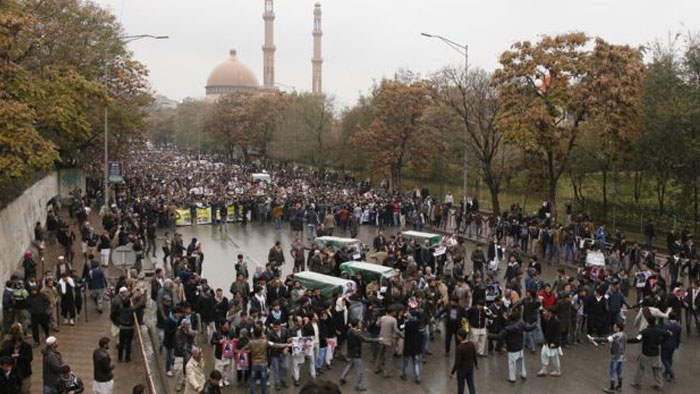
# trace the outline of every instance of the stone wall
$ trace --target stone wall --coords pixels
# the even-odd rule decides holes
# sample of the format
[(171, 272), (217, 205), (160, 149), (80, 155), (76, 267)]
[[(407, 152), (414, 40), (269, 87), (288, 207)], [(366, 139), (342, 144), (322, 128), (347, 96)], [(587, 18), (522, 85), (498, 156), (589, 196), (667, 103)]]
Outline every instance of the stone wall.
[(46, 212), (46, 206), (48, 201), (59, 194), (59, 177), (57, 172), (52, 172), (26, 190), (0, 212), (0, 251), (0, 277), (2, 288), (4, 288), (4, 284), (18, 267), (24, 252), (30, 247), (34, 237), (33, 230), (38, 220), (45, 226)]

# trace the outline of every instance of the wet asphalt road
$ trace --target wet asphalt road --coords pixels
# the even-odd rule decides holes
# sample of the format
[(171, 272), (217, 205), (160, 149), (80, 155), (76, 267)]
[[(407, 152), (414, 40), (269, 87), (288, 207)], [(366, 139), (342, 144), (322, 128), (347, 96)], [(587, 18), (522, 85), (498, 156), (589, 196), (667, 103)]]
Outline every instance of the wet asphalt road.
[[(563, 377), (537, 377), (536, 373), (540, 369), (539, 353), (533, 354), (526, 352), (525, 357), (528, 379), (512, 384), (506, 381), (507, 371), (507, 355), (496, 354), (479, 360), (479, 369), (475, 373), (477, 393), (555, 393), (578, 394), (599, 393), (607, 383), (609, 352), (606, 346), (595, 347), (589, 343), (566, 348), (561, 359)], [(201, 241), (205, 256), (203, 274), (213, 288), (221, 287), (229, 297), (228, 289), (234, 278), (234, 263), (238, 252), (248, 257), (252, 276), (254, 264), (264, 265), (270, 247), (279, 239), (282, 243), (287, 263), (284, 268), (283, 276), (291, 272), (291, 258), (288, 253), (293, 237), (288, 225), (281, 231), (275, 231), (272, 225), (249, 224), (248, 226), (232, 225), (225, 232), (212, 225), (180, 227), (184, 242), (188, 243), (193, 236)], [(418, 385), (409, 380), (404, 382), (398, 378), (401, 360), (392, 360), (396, 369), (393, 378), (386, 379), (374, 374), (370, 358), (371, 350), (368, 345), (364, 348), (365, 370), (365, 381), (369, 393), (389, 393), (401, 391), (407, 393), (456, 393), (456, 382), (449, 377), (454, 351), (446, 358), (442, 336), (438, 333), (429, 348), (433, 354), (422, 367), (422, 383)], [(665, 385), (661, 392), (683, 394), (700, 392), (700, 338), (696, 332), (689, 338), (684, 330), (681, 345), (674, 358), (677, 381)], [(637, 359), (641, 346), (637, 344), (629, 344), (627, 348), (627, 361), (624, 366), (625, 379), (622, 393), (645, 393), (660, 392), (651, 388), (652, 379), (648, 371), (643, 383), (643, 389), (636, 390), (629, 386), (635, 371)], [(325, 373), (320, 377), (337, 382), (345, 363), (335, 360), (333, 369)], [(377, 232), (374, 227), (362, 226), (358, 237), (369, 244)], [(555, 267), (544, 266), (544, 280), (551, 281), (554, 277)], [(354, 371), (348, 379), (348, 384), (341, 389), (345, 393), (351, 393), (355, 375)], [(222, 392), (246, 392), (248, 389), (227, 387)], [(213, 365), (212, 357), (208, 354), (206, 370), (210, 370)], [(283, 389), (280, 393), (297, 393), (298, 389)], [(302, 383), (310, 378), (308, 372), (302, 372)], [(628, 313), (628, 323), (634, 318), (634, 311)], [(390, 228), (384, 232), (388, 236), (396, 231)], [(201, 338), (201, 345), (207, 347)]]

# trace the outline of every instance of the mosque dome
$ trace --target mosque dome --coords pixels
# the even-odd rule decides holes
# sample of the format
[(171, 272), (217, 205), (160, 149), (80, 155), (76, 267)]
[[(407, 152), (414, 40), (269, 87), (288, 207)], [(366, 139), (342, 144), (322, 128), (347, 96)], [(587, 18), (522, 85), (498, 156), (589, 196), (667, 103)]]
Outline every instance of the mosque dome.
[(255, 75), (249, 67), (243, 63), (237, 58), (235, 50), (231, 50), (229, 58), (215, 67), (211, 72), (207, 80), (206, 91), (206, 95), (218, 95), (231, 93), (239, 91), (253, 91), (259, 89), (259, 84)]

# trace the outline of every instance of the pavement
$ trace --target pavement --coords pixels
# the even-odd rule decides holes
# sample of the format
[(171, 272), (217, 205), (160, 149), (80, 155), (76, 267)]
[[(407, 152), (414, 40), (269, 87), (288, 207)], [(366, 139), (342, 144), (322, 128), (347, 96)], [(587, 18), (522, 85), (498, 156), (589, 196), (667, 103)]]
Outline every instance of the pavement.
[[(540, 378), (535, 376), (539, 368), (539, 355), (527, 353), (524, 357), (529, 379), (511, 384), (505, 380), (507, 372), (507, 356), (498, 354), (479, 360), (479, 370), (475, 373), (477, 392), (551, 393), (584, 394), (601, 391), (606, 384), (609, 353), (606, 346), (595, 347), (586, 343), (563, 350), (562, 363), (563, 376), (559, 378), (550, 377)], [(214, 288), (222, 287), (227, 297), (230, 284), (234, 279), (234, 263), (239, 252), (245, 254), (251, 263), (251, 271), (256, 266), (263, 266), (270, 247), (279, 239), (282, 243), (287, 260), (283, 270), (284, 275), (291, 273), (291, 258), (288, 253), (293, 237), (287, 225), (282, 231), (275, 231), (271, 224), (251, 224), (244, 226), (237, 224), (224, 231), (212, 225), (179, 227), (186, 243), (194, 236), (202, 242), (204, 254), (203, 274)], [(371, 350), (369, 346), (364, 347), (365, 379), (369, 394), (402, 391), (413, 393), (456, 393), (456, 382), (449, 378), (453, 354), (445, 355), (442, 335), (438, 334), (430, 346), (433, 355), (429, 356), (421, 368), (422, 384), (398, 379), (401, 360), (392, 359), (389, 364), (395, 371), (393, 378), (386, 379), (372, 373)], [(60, 325), (60, 332), (54, 334), (58, 339), (64, 362), (70, 365), (85, 384), (87, 394), (91, 392), (93, 374), (91, 354), (101, 336), (109, 336), (110, 324), (108, 313), (98, 314), (91, 300), (85, 303), (83, 313), (75, 326)], [(684, 331), (682, 345), (676, 353), (675, 361), (677, 377), (675, 382), (665, 385), (662, 392), (684, 394), (696, 392), (700, 381), (695, 360), (700, 350), (700, 340), (696, 332), (689, 339)], [(115, 393), (129, 393), (133, 385), (144, 382), (144, 369), (136, 338), (133, 345), (133, 359), (131, 363), (118, 363), (115, 369)], [(640, 351), (640, 345), (628, 345), (625, 367), (625, 385), (622, 393), (637, 393), (658, 392), (650, 387), (652, 377), (646, 376), (641, 391), (629, 387)], [(40, 349), (45, 348), (43, 344), (34, 350), (32, 392), (40, 392), (42, 360)], [(200, 336), (197, 343), (205, 349), (206, 370), (213, 368), (213, 356), (207, 338)], [(332, 369), (323, 374), (321, 378), (337, 382), (345, 362), (335, 361)], [(54, 245), (46, 250), (46, 269), (53, 269), (53, 264), (62, 251)], [(375, 227), (361, 226), (359, 237), (363, 242), (370, 243), (376, 234)], [(555, 267), (543, 264), (544, 278), (550, 282), (554, 277)], [(174, 393), (174, 378), (164, 378), (168, 386), (163, 394)], [(235, 386), (221, 390), (225, 393), (245, 392), (248, 388), (240, 388)], [(353, 372), (348, 378), (348, 384), (342, 388), (344, 393), (352, 392)], [(107, 276), (116, 277), (121, 272), (121, 268), (110, 266)], [(78, 254), (74, 268), (81, 273), (82, 259)], [(302, 384), (311, 379), (305, 368), (302, 373)], [(299, 388), (289, 387), (280, 393), (297, 393)], [(116, 362), (116, 339), (110, 352)], [(396, 229), (386, 229), (386, 236), (395, 233)], [(160, 265), (162, 257), (159, 250), (156, 266)], [(469, 254), (474, 242), (468, 243)], [(97, 217), (91, 217), (91, 221), (98, 222)], [(163, 365), (162, 355), (157, 359)]]
[[(80, 377), (84, 384), (86, 393), (92, 393), (93, 375), (92, 351), (97, 348), (98, 340), (104, 336), (110, 336), (110, 329), (111, 325), (108, 307), (102, 314), (98, 313), (95, 303), (88, 296), (88, 300), (84, 302), (82, 314), (77, 318), (75, 326), (65, 325), (59, 315), (59, 332), (50, 333), (57, 338), (59, 346), (58, 350), (62, 355), (64, 363), (70, 365), (73, 371)], [(131, 393), (131, 389), (135, 384), (144, 383), (144, 370), (137, 340), (135, 336), (132, 347), (132, 361), (128, 363), (117, 363), (116, 337), (111, 343), (110, 355), (117, 366), (114, 371), (115, 393)], [(42, 385), (42, 351), (45, 347), (45, 338), (40, 329), (40, 346), (34, 349), (34, 357), (32, 365), (32, 393), (40, 393)], [(57, 257), (63, 254), (63, 248), (55, 244), (48, 244), (45, 250), (44, 270), (54, 270)], [(80, 242), (74, 245), (75, 256), (73, 267), (78, 273), (82, 272), (84, 262), (80, 252)], [(107, 277), (116, 279), (123, 272), (120, 268), (110, 265), (107, 270)], [(96, 229), (101, 228), (99, 217), (93, 213), (90, 217), (90, 221)], [(79, 236), (79, 231), (73, 219), (69, 219), (73, 229)]]
[[(538, 394), (547, 393), (585, 394), (599, 392), (608, 384), (607, 377), (609, 351), (606, 346), (595, 347), (589, 344), (581, 344), (564, 349), (562, 360), (562, 377), (536, 377), (540, 366), (539, 353), (533, 354), (526, 352), (525, 357), (528, 379), (510, 383), (506, 381), (507, 369), (507, 354), (496, 354), (479, 360), (479, 368), (475, 375), (477, 392)], [(283, 270), (283, 276), (291, 272), (292, 260), (288, 252), (294, 238), (287, 224), (282, 231), (275, 231), (272, 224), (259, 224), (253, 223), (246, 226), (236, 224), (223, 231), (216, 226), (207, 225), (179, 227), (178, 231), (183, 234), (183, 242), (188, 243), (193, 236), (201, 241), (204, 253), (203, 274), (213, 288), (221, 287), (229, 298), (228, 288), (234, 279), (234, 263), (239, 252), (249, 257), (251, 274), (254, 266), (264, 266), (269, 248), (278, 240), (282, 242), (286, 260)], [(393, 378), (386, 379), (372, 373), (371, 348), (367, 344), (363, 350), (365, 365), (365, 382), (369, 393), (387, 393), (403, 391), (409, 393), (456, 393), (456, 382), (448, 377), (453, 361), (454, 351), (445, 356), (443, 337), (438, 333), (430, 346), (433, 355), (429, 356), (421, 368), (422, 384), (398, 379), (401, 360), (391, 359), (390, 364), (396, 371)], [(676, 381), (665, 385), (662, 393), (684, 394), (696, 392), (700, 382), (700, 377), (695, 360), (700, 350), (700, 339), (696, 331), (689, 339), (684, 331), (681, 345), (675, 356)], [(651, 388), (652, 381), (647, 372), (641, 391), (628, 386), (634, 373), (641, 346), (637, 344), (629, 344), (627, 348), (627, 361), (625, 365), (623, 393), (644, 393), (659, 392)], [(345, 363), (336, 360), (332, 369), (320, 377), (337, 383)], [(207, 372), (213, 368), (213, 357), (207, 339), (200, 336), (197, 343), (206, 350), (205, 359)], [(369, 245), (376, 234), (375, 227), (361, 226), (358, 238)], [(543, 276), (546, 281), (553, 281), (557, 267), (543, 264)], [(348, 384), (341, 389), (345, 393), (351, 393), (355, 375), (354, 371), (348, 378)], [(244, 392), (242, 388), (228, 388), (221, 390), (225, 393)], [(297, 393), (299, 388), (290, 387), (279, 392), (284, 393)], [(168, 378), (170, 392), (174, 392), (174, 378)], [(310, 379), (308, 372), (302, 372), (302, 384)], [(384, 230), (387, 236), (396, 232), (395, 227)], [(474, 242), (468, 242), (468, 254), (474, 248)], [(628, 321), (634, 318), (634, 312), (628, 312)], [(159, 249), (158, 264), (163, 257)]]

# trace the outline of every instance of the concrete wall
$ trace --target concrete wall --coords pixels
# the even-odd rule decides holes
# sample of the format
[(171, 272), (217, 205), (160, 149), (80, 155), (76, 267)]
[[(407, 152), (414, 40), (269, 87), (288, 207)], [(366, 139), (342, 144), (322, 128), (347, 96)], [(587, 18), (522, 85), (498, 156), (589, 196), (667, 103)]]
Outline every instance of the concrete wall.
[(0, 212), (0, 252), (0, 287), (4, 288), (4, 283), (18, 267), (24, 253), (30, 246), (34, 236), (33, 231), (36, 222), (40, 221), (44, 226), (46, 217), (46, 205), (51, 198), (59, 194), (59, 177), (57, 172), (53, 172), (34, 184), (21, 195)]
[(84, 171), (80, 169), (60, 169), (58, 176), (58, 193), (62, 199), (69, 197), (70, 193), (79, 188), (84, 193), (86, 189), (86, 177)]

